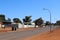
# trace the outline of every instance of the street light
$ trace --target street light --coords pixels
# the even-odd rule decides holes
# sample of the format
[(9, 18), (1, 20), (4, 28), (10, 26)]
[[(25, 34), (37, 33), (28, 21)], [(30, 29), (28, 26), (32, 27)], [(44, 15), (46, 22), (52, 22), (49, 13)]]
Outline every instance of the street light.
[(50, 16), (50, 33), (51, 31), (51, 11), (49, 9), (43, 8), (43, 10), (47, 10), (49, 12)]

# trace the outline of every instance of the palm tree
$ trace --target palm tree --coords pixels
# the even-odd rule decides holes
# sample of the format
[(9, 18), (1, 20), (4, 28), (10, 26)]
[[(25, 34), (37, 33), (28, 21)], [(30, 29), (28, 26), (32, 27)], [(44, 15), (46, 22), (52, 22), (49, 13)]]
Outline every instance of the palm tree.
[(31, 16), (25, 16), (25, 19), (24, 17), (23, 21), (25, 25), (30, 24), (31, 24)]

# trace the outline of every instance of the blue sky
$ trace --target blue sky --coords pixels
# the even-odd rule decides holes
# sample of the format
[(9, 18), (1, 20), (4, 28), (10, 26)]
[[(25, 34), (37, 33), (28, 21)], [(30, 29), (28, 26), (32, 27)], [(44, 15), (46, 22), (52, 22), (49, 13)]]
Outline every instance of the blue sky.
[(52, 17), (52, 22), (57, 22), (55, 21), (60, 20), (60, 0), (0, 0), (0, 14), (4, 14), (6, 16), (6, 20), (8, 18), (14, 19), (12, 18), (20, 18), (21, 20), (26, 16), (32, 16), (32, 20), (38, 19), (38, 18), (42, 17), (44, 19), (42, 20), (49, 21), (50, 19), (49, 12), (47, 10), (43, 10), (43, 8), (49, 9), (51, 11)]

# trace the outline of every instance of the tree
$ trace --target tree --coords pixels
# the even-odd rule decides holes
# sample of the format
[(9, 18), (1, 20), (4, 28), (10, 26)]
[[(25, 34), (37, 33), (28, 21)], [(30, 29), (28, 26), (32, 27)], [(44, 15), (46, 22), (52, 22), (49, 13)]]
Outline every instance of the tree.
[(57, 22), (54, 24), (59, 25), (60, 25), (60, 20), (57, 20), (59, 21), (55, 21)]
[(39, 18), (34, 21), (35, 25), (35, 28), (37, 24), (40, 28), (43, 23), (43, 19), (41, 18)]
[(31, 16), (25, 16), (25, 19), (24, 17), (23, 21), (25, 25), (30, 24), (31, 24)]
[(37, 23), (40, 28), (43, 23), (43, 19), (41, 18), (39, 18)]
[(52, 24), (48, 21), (46, 21), (45, 25), (49, 25)]
[(11, 22), (11, 19), (9, 17), (7, 21)]
[(1, 22), (5, 21), (5, 15), (1, 14), (0, 14), (0, 20)]
[(19, 18), (15, 18), (12, 20), (16, 23), (22, 23), (22, 22)]

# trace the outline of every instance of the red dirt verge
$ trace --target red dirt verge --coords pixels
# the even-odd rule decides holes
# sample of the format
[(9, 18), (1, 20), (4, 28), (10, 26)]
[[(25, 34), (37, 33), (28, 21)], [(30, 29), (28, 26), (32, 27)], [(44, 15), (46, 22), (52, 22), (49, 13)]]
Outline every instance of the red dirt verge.
[(48, 32), (40, 34), (40, 33), (36, 35), (23, 39), (26, 40), (60, 40), (60, 29), (55, 29), (57, 30), (53, 30), (53, 32)]

